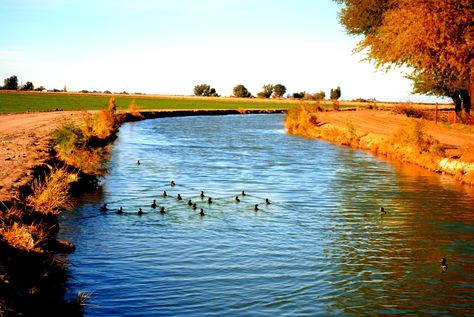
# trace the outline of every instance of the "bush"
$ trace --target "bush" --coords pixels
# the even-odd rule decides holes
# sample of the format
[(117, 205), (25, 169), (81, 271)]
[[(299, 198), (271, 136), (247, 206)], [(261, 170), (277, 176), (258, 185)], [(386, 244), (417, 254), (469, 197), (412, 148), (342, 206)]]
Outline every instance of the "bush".
[(27, 199), (28, 205), (38, 212), (46, 214), (50, 213), (57, 214), (64, 209), (70, 207), (69, 198), (69, 183), (77, 181), (77, 174), (70, 173), (64, 168), (53, 168), (50, 174), (43, 179), (39, 178), (34, 181), (32, 185), (32, 194)]

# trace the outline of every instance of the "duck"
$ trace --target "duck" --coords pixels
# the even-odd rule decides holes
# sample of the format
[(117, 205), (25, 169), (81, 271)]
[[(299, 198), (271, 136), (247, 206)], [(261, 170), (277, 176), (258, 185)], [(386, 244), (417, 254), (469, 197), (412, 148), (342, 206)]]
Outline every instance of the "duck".
[(156, 200), (153, 200), (153, 203), (151, 204), (151, 208), (153, 208), (153, 209), (157, 207)]
[(137, 164), (138, 165), (140, 165), (140, 161), (138, 159)]
[(241, 193), (242, 196), (246, 196), (246, 194), (243, 190)]
[(203, 208), (201, 208), (199, 214), (199, 216), (202, 216), (200, 217), (205, 216), (205, 214)]
[(163, 197), (167, 197), (168, 196), (166, 191), (163, 191)]
[(160, 209), (160, 214), (165, 214), (166, 212), (165, 213), (165, 209), (166, 208), (162, 207)]
[(142, 215), (143, 213), (142, 209), (140, 208), (138, 208), (137, 213), (138, 215)]
[(188, 206), (192, 206), (193, 205), (192, 200), (188, 200), (187, 204)]
[(259, 204), (255, 204), (254, 209), (254, 211), (258, 211), (259, 210), (258, 205)]
[(121, 205), (120, 207), (117, 211), (118, 214), (122, 214), (123, 212), (123, 208)]
[(180, 194), (178, 194), (176, 199), (178, 200), (182, 200), (182, 198)]
[(237, 196), (236, 195), (235, 200), (238, 204), (240, 201), (239, 197)]
[(448, 266), (446, 262), (446, 258), (442, 258), (441, 261), (441, 267), (443, 272), (445, 272), (448, 268)]
[(212, 199), (210, 196), (208, 199), (208, 204), (209, 204), (213, 203)]
[(171, 179), (170, 186), (173, 187), (176, 185), (174, 181), (172, 180)]
[(205, 196), (204, 192), (202, 191), (201, 190), (200, 197), (202, 200)]
[(265, 204), (267, 205), (271, 204), (271, 203), (267, 197), (265, 200)]
[(387, 211), (385, 211), (384, 207), (380, 207), (380, 214), (382, 214), (382, 215), (387, 213)]
[(197, 209), (197, 204), (195, 203), (192, 204), (192, 209), (195, 209), (193, 210)]
[(103, 206), (102, 205), (99, 209), (104, 212), (108, 210), (107, 205), (107, 203), (104, 203)]

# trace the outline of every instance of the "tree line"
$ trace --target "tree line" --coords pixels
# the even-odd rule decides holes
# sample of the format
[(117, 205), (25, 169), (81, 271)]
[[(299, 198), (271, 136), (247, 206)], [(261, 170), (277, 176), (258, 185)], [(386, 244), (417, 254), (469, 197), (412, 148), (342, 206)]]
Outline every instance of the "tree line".
[(36, 91), (41, 91), (46, 89), (42, 86), (35, 88), (34, 84), (30, 81), (27, 81), (25, 84), (21, 85), (18, 84), (18, 79), (16, 75), (14, 75), (4, 79), (4, 85), (0, 87), (0, 89), (5, 90), (14, 90), (31, 91), (35, 90)]
[[(262, 88), (263, 90), (257, 93), (256, 98), (265, 99), (266, 98), (284, 98), (285, 93), (287, 92), (287, 88), (281, 84), (265, 84)], [(287, 94), (286, 97), (288, 98), (312, 100), (324, 100), (327, 94), (323, 91), (311, 94), (303, 91), (304, 92), (296, 92), (292, 94)], [(195, 96), (213, 97), (217, 97), (221, 96), (217, 93), (216, 89), (207, 84), (199, 84), (194, 87), (194, 92)], [(233, 87), (233, 97), (242, 98), (255, 98), (249, 90), (244, 85), (240, 84)], [(338, 87), (330, 90), (330, 100), (338, 100), (341, 96), (341, 89), (338, 85)]]

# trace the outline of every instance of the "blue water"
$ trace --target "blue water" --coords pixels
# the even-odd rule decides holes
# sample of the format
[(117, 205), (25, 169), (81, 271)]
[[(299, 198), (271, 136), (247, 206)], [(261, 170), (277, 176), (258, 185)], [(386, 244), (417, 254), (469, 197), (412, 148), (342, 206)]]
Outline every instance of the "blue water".
[[(70, 256), (69, 295), (84, 291), (92, 295), (85, 309), (87, 316), (356, 316), (364, 315), (433, 316), (474, 316), (474, 190), (451, 179), (409, 167), (398, 166), (363, 152), (321, 141), (286, 135), (282, 115), (236, 115), (166, 118), (124, 124), (111, 151), (110, 172), (102, 182), (102, 188), (81, 198), (77, 209), (62, 214), (61, 235), (75, 244), (78, 250)], [(442, 273), (439, 262), (442, 257), (447, 258), (449, 269)], [(150, 207), (153, 200), (167, 212), (163, 215)], [(201, 190), (214, 201), (210, 205), (198, 196)], [(188, 198), (198, 203), (195, 211), (186, 204)], [(243, 190), (247, 193), (238, 204), (234, 198)], [(103, 202), (108, 204), (109, 212), (98, 211)], [(380, 206), (389, 211), (386, 215), (379, 215)], [(136, 215), (137, 208), (142, 208), (144, 215)], [(200, 208), (204, 208), (205, 216), (197, 215)], [(123, 205), (123, 215), (114, 211)], [(183, 197), (183, 201), (175, 200), (178, 193)], [(272, 202), (269, 206), (264, 203), (266, 197)], [(254, 211), (254, 204), (259, 204), (259, 211)], [(171, 179), (177, 183), (175, 187), (170, 186)], [(165, 189), (170, 197), (161, 196)]]

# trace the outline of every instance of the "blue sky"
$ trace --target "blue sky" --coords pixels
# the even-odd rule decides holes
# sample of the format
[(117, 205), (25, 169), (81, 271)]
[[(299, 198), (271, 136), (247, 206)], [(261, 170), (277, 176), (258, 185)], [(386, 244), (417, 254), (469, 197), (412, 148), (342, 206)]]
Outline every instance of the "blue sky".
[(63, 88), (65, 84), (69, 91), (85, 89), (187, 95), (191, 94), (195, 85), (207, 82), (222, 95), (230, 95), (235, 84), (244, 84), (255, 96), (265, 83), (284, 84), (290, 93), (299, 91), (316, 92), (323, 90), (328, 96), (330, 88), (341, 87), (343, 99), (374, 98), (380, 100), (407, 101), (428, 100), (423, 97), (410, 94), (410, 81), (405, 79), (399, 70), (388, 72), (376, 71), (370, 63), (360, 61), (365, 57), (360, 54), (353, 55), (352, 51), (359, 39), (346, 34), (338, 22), (337, 15), (340, 8), (331, 0), (193, 0), (132, 0), (77, 0), (1, 0), (0, 8), (0, 80), (16, 74), (21, 82), (32, 81), (36, 86), (43, 85), (48, 88)]

